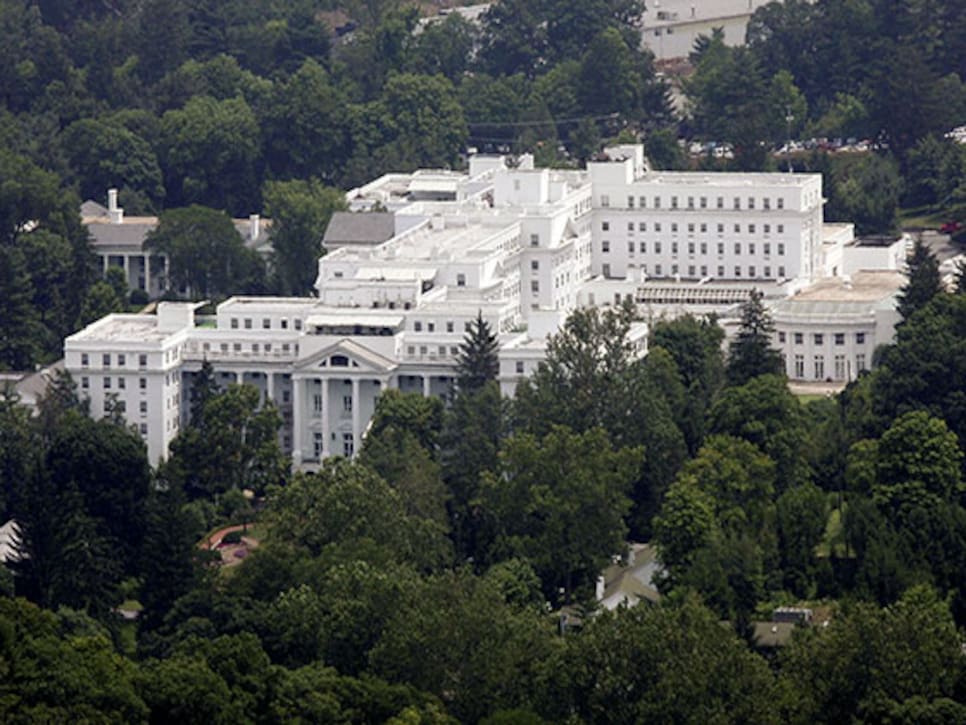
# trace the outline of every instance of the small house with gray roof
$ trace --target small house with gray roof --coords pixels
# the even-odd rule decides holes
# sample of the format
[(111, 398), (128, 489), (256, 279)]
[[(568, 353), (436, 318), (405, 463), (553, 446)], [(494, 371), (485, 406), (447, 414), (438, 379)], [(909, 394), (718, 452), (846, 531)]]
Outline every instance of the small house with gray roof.
[[(108, 194), (108, 207), (91, 200), (85, 201), (81, 206), (81, 218), (90, 235), (92, 250), (97, 255), (103, 274), (107, 274), (109, 267), (115, 266), (124, 270), (128, 286), (132, 290), (144, 290), (152, 300), (159, 297), (169, 288), (169, 263), (165, 254), (148, 250), (145, 245), (148, 233), (158, 226), (158, 216), (126, 216), (122, 208), (118, 206), (117, 189), (109, 189)], [(234, 224), (245, 245), (266, 257), (271, 251), (269, 236), (271, 221), (263, 219), (257, 214), (253, 214), (247, 219), (233, 219)]]

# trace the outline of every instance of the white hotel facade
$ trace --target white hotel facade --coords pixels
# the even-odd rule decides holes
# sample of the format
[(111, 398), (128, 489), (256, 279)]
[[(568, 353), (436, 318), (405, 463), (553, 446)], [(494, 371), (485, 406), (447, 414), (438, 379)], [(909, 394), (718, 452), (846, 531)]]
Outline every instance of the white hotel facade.
[[(454, 363), (467, 325), (480, 313), (500, 336), (500, 384), (506, 395), (544, 359), (546, 341), (576, 305), (610, 305), (630, 297), (645, 306), (657, 293), (660, 298), (708, 298), (734, 305), (756, 287), (781, 300), (836, 272), (851, 230), (823, 231), (821, 181), (818, 175), (648, 172), (640, 145), (614, 147), (582, 171), (535, 169), (527, 156), (512, 168), (504, 157), (473, 156), (467, 172), (425, 170), (385, 176), (346, 195), (352, 211), (362, 213), (376, 206), (393, 213), (394, 236), (335, 249), (318, 261), (317, 298), (234, 297), (220, 304), (213, 316), (196, 315), (197, 303), (159, 303), (157, 314), (112, 314), (66, 339), (65, 364), (98, 417), (114, 398), (145, 439), (153, 462), (164, 457), (173, 438), (188, 422), (192, 383), (204, 360), (210, 361), (220, 382), (252, 384), (279, 407), (284, 421), (279, 439), (297, 466), (311, 467), (329, 455), (350, 455), (359, 450), (380, 391), (390, 388), (441, 396), (452, 390)], [(633, 327), (629, 341), (638, 355), (646, 354), (646, 322)]]

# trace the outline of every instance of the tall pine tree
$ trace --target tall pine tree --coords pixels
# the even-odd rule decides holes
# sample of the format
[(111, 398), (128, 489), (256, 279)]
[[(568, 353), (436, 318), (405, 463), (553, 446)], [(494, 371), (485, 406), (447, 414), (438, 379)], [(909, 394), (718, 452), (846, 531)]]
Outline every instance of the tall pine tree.
[(762, 303), (763, 293), (757, 290), (753, 290), (741, 308), (741, 325), (736, 337), (730, 344), (726, 375), (729, 384), (734, 386), (743, 385), (751, 379), (764, 374), (784, 374), (780, 353), (772, 347), (771, 340), (775, 328), (769, 314)]
[(199, 372), (194, 376), (190, 394), (191, 404), (190, 411), (191, 415), (190, 420), (192, 426), (199, 428), (204, 426), (204, 411), (206, 404), (220, 392), (212, 364), (205, 357)]
[(480, 310), (476, 319), (470, 323), (460, 349), (457, 361), (458, 386), (461, 392), (469, 392), (481, 389), (488, 381), (496, 380), (499, 370), (498, 350), (499, 346), (496, 336), (492, 333)]
[(940, 275), (938, 261), (932, 251), (925, 245), (920, 237), (916, 241), (912, 254), (908, 260), (907, 272), (908, 280), (899, 295), (897, 308), (903, 321), (907, 320), (913, 313), (926, 306), (933, 297), (942, 291), (942, 283)]
[(4, 262), (0, 266), (0, 369), (27, 370), (32, 369), (37, 357), (37, 341), (39, 337), (40, 327), (36, 312), (31, 302), (33, 291), (22, 252), (14, 246), (0, 246), (0, 256), (4, 257)]
[(966, 294), (966, 261), (961, 259), (956, 263), (954, 283), (955, 282), (954, 292), (959, 295)]

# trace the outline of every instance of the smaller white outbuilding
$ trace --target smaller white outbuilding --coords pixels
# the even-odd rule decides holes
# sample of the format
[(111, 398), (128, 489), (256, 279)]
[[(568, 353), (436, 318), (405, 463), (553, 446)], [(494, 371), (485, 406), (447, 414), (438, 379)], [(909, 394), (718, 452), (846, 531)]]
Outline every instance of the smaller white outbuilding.
[(832, 277), (818, 280), (796, 295), (771, 302), (769, 306), (775, 326), (775, 345), (781, 352), (789, 380), (846, 382), (853, 380), (864, 370), (870, 369), (875, 347), (892, 342), (899, 317), (896, 307), (897, 295), (906, 281), (905, 274), (894, 270), (861, 271), (848, 277)]

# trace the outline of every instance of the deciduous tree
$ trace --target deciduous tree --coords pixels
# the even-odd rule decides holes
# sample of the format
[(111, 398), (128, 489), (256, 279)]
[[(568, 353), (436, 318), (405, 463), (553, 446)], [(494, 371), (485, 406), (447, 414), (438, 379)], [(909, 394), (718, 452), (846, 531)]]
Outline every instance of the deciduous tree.
[(850, 221), (855, 223), (857, 233), (861, 235), (891, 235), (895, 233), (898, 207), (902, 186), (898, 165), (892, 158), (882, 155), (866, 155), (837, 165), (831, 182), (828, 207), (825, 216), (831, 221)]
[(75, 179), (79, 182), (79, 191), (83, 199), (101, 199), (108, 188), (116, 188), (142, 195), (152, 204), (159, 205), (164, 199), (164, 189), (161, 170), (155, 153), (147, 141), (118, 123), (107, 120), (84, 118), (65, 128), (61, 142)]
[(0, 597), (0, 669), (4, 672), (0, 682), (0, 719), (7, 721), (72, 721), (91, 720), (124, 722), (143, 721), (149, 712), (136, 688), (138, 669), (135, 664), (117, 652), (103, 627), (89, 632), (71, 632), (65, 614), (55, 615), (21, 599)]
[(95, 421), (72, 410), (61, 421), (52, 438), (46, 458), (46, 470), (55, 489), (68, 490), (74, 486), (81, 497), (82, 508), (96, 523), (104, 535), (111, 537), (112, 557), (129, 573), (133, 573), (142, 538), (145, 521), (145, 506), (150, 484), (150, 473), (145, 446), (139, 435), (122, 425), (116, 425), (106, 420)]
[(913, 507), (932, 507), (942, 503), (956, 503), (962, 494), (961, 471), (962, 453), (955, 434), (949, 431), (944, 421), (930, 416), (924, 411), (914, 411), (897, 418), (879, 441), (876, 469), (876, 481), (872, 488), (872, 494), (876, 502), (898, 515)]
[(189, 207), (165, 211), (160, 215), (158, 226), (147, 235), (147, 246), (151, 249), (166, 254), (169, 260), (172, 281), (175, 286), (187, 288), (190, 294), (199, 298), (257, 291), (264, 276), (263, 264), (257, 253), (244, 247), (241, 238), (227, 214), (210, 208), (195, 205)]
[(495, 471), (498, 466), (500, 445), (507, 432), (508, 418), (508, 404), (502, 397), (497, 383), (492, 381), (475, 391), (458, 391), (451, 404), (444, 412), (443, 425), (440, 435), (440, 460), (443, 478), (449, 493), (449, 507), (452, 535), (458, 556), (481, 561), (486, 542), (481, 540), (483, 525), (479, 496), (482, 473)]
[(319, 258), (323, 255), (322, 240), (332, 214), (346, 208), (344, 195), (336, 189), (324, 186), (317, 180), (272, 181), (267, 182), (264, 189), (265, 211), (272, 219), (270, 236), (273, 250), (272, 260), (279, 292), (288, 295), (305, 295), (310, 293), (316, 280)]
[(570, 639), (559, 664), (567, 683), (554, 707), (562, 718), (569, 707), (583, 723), (640, 722), (664, 719), (685, 723), (737, 720), (763, 723), (779, 719), (775, 684), (764, 661), (749, 651), (733, 632), (721, 626), (718, 617), (691, 597), (675, 604), (656, 607), (641, 606), (602, 613), (586, 624), (583, 633)]
[(597, 428), (578, 434), (563, 427), (556, 427), (540, 439), (526, 433), (506, 439), (499, 467), (495, 473), (485, 473), (482, 495), (484, 509), (493, 519), (496, 535), (490, 556), (493, 561), (509, 555), (530, 559), (543, 582), (545, 594), (551, 598), (569, 601), (577, 588), (588, 586), (611, 556), (622, 550), (627, 529), (623, 520), (630, 507), (628, 493), (639, 468), (642, 452), (638, 447), (614, 451), (603, 430)]
[(787, 489), (778, 499), (776, 505), (782, 573), (787, 587), (800, 596), (808, 597), (812, 592), (811, 586), (815, 577), (815, 550), (826, 530), (828, 506), (825, 493), (811, 482)]
[(697, 319), (691, 316), (684, 316), (668, 321), (659, 321), (652, 327), (650, 344), (667, 350), (672, 356), (686, 391), (685, 402), (686, 410), (681, 428), (691, 452), (696, 452), (705, 435), (707, 412), (725, 380), (725, 367), (722, 346), (724, 332), (715, 320)]
[(260, 129), (253, 111), (242, 97), (219, 101), (203, 95), (188, 100), (183, 109), (167, 111), (161, 119), (160, 158), (164, 172), (168, 207), (201, 203), (237, 215), (246, 215), (259, 208), (258, 187), (255, 171), (261, 156)]
[(536, 8), (524, 0), (503, 0), (491, 5), (482, 17), (481, 46), (479, 51), (480, 63), (484, 70), (493, 75), (509, 75), (521, 71), (529, 76), (536, 75), (540, 69), (547, 47), (546, 29)]
[(515, 414), (524, 428), (544, 434), (554, 424), (567, 426), (576, 431), (583, 431), (598, 425), (611, 431), (613, 420), (624, 415), (628, 405), (625, 389), (633, 351), (626, 337), (634, 316), (631, 307), (623, 306), (616, 310), (608, 309), (603, 312), (594, 307), (577, 309), (571, 313), (562, 329), (549, 339), (546, 360), (542, 362), (533, 376), (519, 385), (515, 397)]
[(258, 388), (246, 385), (233, 385), (207, 402), (204, 406), (201, 427), (189, 426), (172, 442), (170, 457), (164, 475), (177, 485), (182, 485), (189, 498), (212, 497), (232, 489), (249, 489), (261, 493), (270, 487), (283, 484), (289, 476), (289, 462), (280, 449), (278, 435), (281, 419), (277, 409), (271, 402), (261, 404)]
[(447, 704), (451, 713), (464, 721), (476, 721), (497, 709), (524, 705), (529, 702), (537, 680), (538, 666), (555, 645), (548, 635), (550, 624), (538, 608), (525, 608), (508, 604), (496, 586), (489, 580), (460, 571), (437, 575), (406, 594), (387, 623), (385, 631), (370, 656), (374, 672), (392, 681), (408, 682), (420, 689), (434, 694)]
[[(331, 183), (337, 177), (348, 158), (348, 122), (345, 95), (328, 72), (316, 60), (308, 60), (289, 78), (275, 85), (263, 125), (266, 159), (269, 168), (278, 179), (302, 179), (319, 178)], [(307, 182), (290, 181), (291, 188), (317, 197), (321, 192), (321, 184), (315, 186)], [(266, 203), (277, 204), (279, 200), (266, 192)], [(275, 221), (279, 218), (277, 212), (266, 210)], [(332, 204), (334, 199), (326, 199), (327, 204)]]
[[(959, 638), (947, 604), (930, 588), (919, 586), (907, 591), (895, 605), (882, 609), (866, 604), (854, 605), (833, 618), (827, 627), (816, 627), (795, 638), (783, 658), (782, 676), (788, 684), (787, 694), (791, 697), (791, 717), (802, 721), (838, 722), (859, 712), (874, 720), (885, 720), (917, 704), (925, 711), (931, 705), (938, 716), (940, 703), (951, 698), (956, 681), (962, 672)], [(954, 717), (963, 717), (963, 708), (949, 702)]]
[(385, 561), (408, 561), (425, 568), (431, 568), (449, 558), (442, 528), (438, 523), (406, 515), (401, 495), (376, 474), (361, 464), (340, 458), (327, 460), (319, 472), (311, 474), (297, 474), (289, 485), (274, 494), (270, 518), (274, 522), (272, 539), (295, 547), (313, 556), (342, 551), (358, 556), (358, 551), (377, 547)]

